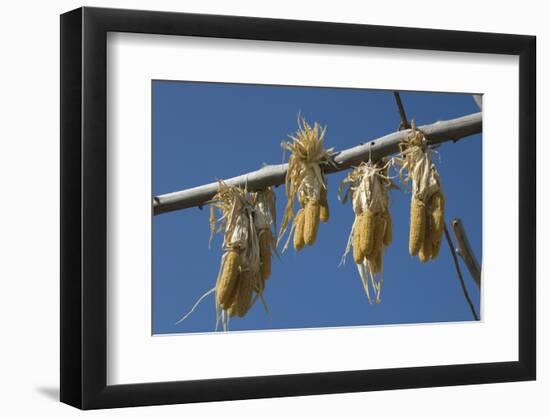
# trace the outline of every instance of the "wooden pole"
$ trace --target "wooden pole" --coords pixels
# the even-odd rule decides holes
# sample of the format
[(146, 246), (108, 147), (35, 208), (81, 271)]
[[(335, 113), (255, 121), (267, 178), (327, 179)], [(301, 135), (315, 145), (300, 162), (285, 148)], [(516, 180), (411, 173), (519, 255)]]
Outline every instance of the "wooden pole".
[[(325, 169), (326, 173), (341, 171), (357, 165), (368, 158), (379, 159), (397, 153), (399, 149), (399, 145), (406, 137), (410, 130), (401, 130), (336, 153), (333, 159), (334, 166), (329, 166)], [(424, 133), (429, 143), (433, 145), (448, 141), (457, 141), (465, 137), (482, 132), (482, 113), (475, 113), (458, 118), (437, 122), (416, 128)], [(218, 189), (218, 182), (212, 183), (153, 197), (153, 210), (155, 215), (182, 209), (204, 205), (215, 195)], [(284, 183), (288, 164), (267, 165), (256, 171), (224, 180), (228, 185), (244, 187), (246, 185), (251, 191), (265, 188), (269, 186), (276, 186)]]

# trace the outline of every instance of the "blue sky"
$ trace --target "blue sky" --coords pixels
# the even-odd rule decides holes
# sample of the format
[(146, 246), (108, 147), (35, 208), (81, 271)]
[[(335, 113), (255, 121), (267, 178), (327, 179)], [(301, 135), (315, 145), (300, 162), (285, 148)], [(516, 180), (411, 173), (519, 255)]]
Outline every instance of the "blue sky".
[[(255, 170), (266, 164), (281, 164), (283, 156), (280, 143), (297, 128), (296, 118), (299, 111), (311, 123), (316, 121), (327, 126), (326, 146), (344, 149), (395, 131), (400, 121), (392, 92), (381, 90), (291, 87), (213, 83), (153, 81), (153, 194), (157, 195), (203, 184)], [(339, 266), (353, 219), (353, 213), (349, 204), (343, 205), (336, 199), (336, 190), (347, 172), (328, 175), (329, 201), (331, 216), (329, 223), (321, 224), (315, 245), (297, 253), (290, 249), (274, 262), (264, 295), (271, 311), (271, 319), (265, 312), (261, 303), (255, 304), (245, 317), (230, 320), (230, 331), (458, 321), (473, 320), (461, 289), (447, 244), (443, 242), (439, 258), (424, 264), (408, 255), (408, 232), (410, 192), (407, 187), (391, 192), (391, 211), (394, 227), (394, 239), (384, 256), (384, 282), (381, 305), (368, 304), (351, 254), (344, 266)], [(153, 217), (153, 333), (158, 334), (214, 331), (215, 322), (214, 297), (208, 297), (185, 322), (174, 325), (192, 306), (198, 297), (214, 286), (221, 256), (221, 235), (216, 235), (209, 250), (208, 209), (190, 208)], [(476, 255), (482, 260), (482, 135), (475, 135), (455, 143), (449, 142), (439, 148), (440, 161), (436, 160), (446, 197), (446, 222), (457, 216), (462, 219)], [(402, 92), (401, 96), (408, 116), (419, 125), (460, 116), (479, 111), (470, 94)], [(480, 293), (461, 263), (468, 290), (479, 313)], [(278, 218), (280, 224), (285, 202), (284, 186), (276, 187)]]

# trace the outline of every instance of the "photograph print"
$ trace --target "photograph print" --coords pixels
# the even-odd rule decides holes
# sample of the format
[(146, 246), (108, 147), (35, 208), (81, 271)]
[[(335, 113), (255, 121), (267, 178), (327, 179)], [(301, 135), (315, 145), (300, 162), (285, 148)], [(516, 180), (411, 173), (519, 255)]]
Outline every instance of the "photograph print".
[(481, 305), (482, 223), (482, 96), (469, 92), (459, 93), (223, 83), (176, 80), (152, 80), (152, 214), (153, 218), (152, 335), (248, 331), (264, 331), (361, 326), (431, 324), (483, 320)]

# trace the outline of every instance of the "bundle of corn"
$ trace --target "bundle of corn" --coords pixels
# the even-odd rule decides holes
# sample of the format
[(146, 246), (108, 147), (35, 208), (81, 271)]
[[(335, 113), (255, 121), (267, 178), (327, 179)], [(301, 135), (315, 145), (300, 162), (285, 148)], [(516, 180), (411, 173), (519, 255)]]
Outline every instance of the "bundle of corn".
[[(380, 302), (382, 279), (382, 263), (385, 247), (391, 243), (392, 237), (392, 221), (389, 211), (389, 202), (388, 193), (391, 188), (396, 187), (388, 174), (390, 162), (382, 160), (377, 162), (370, 162), (362, 163), (347, 175), (338, 189), (339, 198), (345, 203), (351, 193), (351, 201), (355, 216), (342, 261), (342, 263), (352, 247), (354, 260), (357, 266), (367, 297), (371, 301), (369, 286), (369, 280), (376, 297), (376, 303)], [(348, 187), (345, 192), (342, 198), (342, 192)]]
[[(213, 197), (210, 216), (211, 238), (215, 231), (216, 222), (221, 223), (217, 230), (224, 233), (223, 247), (224, 251), (215, 287), (217, 319), (222, 322), (223, 328), (227, 329), (228, 318), (236, 316), (243, 317), (250, 309), (258, 297), (263, 300), (263, 293), (265, 286), (265, 280), (270, 276), (271, 262), (271, 251), (274, 247), (274, 240), (271, 228), (275, 226), (275, 208), (274, 193), (269, 189), (249, 194), (241, 188), (228, 186), (220, 181), (218, 193)], [(221, 211), (221, 216), (217, 221), (214, 213), (215, 207)]]
[(407, 171), (404, 182), (412, 181), (412, 192), (410, 212), (409, 252), (411, 256), (418, 256), (421, 262), (425, 262), (438, 256), (444, 227), (444, 213), (445, 199), (441, 186), (440, 177), (432, 160), (426, 139), (423, 133), (415, 129), (414, 126), (400, 146), (401, 158), (397, 160), (402, 166), (400, 172)]
[[(324, 149), (324, 139), (326, 127), (322, 128), (317, 122), (312, 128), (304, 119), (298, 117), (298, 131), (293, 135), (289, 135), (291, 142), (283, 142), (283, 147), (291, 152), (285, 183), (287, 201), (278, 240), (280, 241), (294, 216), (291, 229), (283, 251), (287, 249), (290, 238), (294, 232), (293, 245), (298, 252), (306, 245), (311, 245), (315, 242), (320, 221), (327, 222), (329, 218), (329, 211), (327, 199), (327, 182), (321, 166), (330, 164), (333, 151)], [(296, 195), (300, 206), (299, 211), (294, 215), (294, 201)]]

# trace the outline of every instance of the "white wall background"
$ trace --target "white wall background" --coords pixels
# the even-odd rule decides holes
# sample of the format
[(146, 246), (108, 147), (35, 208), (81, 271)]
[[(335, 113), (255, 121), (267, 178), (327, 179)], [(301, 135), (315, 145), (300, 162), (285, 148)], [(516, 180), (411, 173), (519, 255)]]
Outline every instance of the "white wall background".
[[(4, 284), (0, 296), (0, 315), (2, 335), (0, 346), (0, 409), (2, 415), (75, 415), (78, 411), (58, 402), (59, 280), (59, 14), (82, 5), (78, 1), (62, 0), (55, 2), (5, 2), (0, 21), (0, 181), (2, 194), (0, 212), (0, 280)], [(424, 416), (503, 415), (547, 415), (550, 408), (546, 397), (550, 389), (550, 363), (544, 353), (549, 351), (550, 333), (546, 320), (550, 315), (550, 306), (542, 301), (550, 295), (550, 286), (545, 278), (549, 271), (542, 262), (550, 246), (550, 225), (546, 217), (539, 215), (538, 236), (539, 277), (538, 294), (538, 364), (538, 381), (534, 382), (291, 398), (99, 411), (96, 415), (187, 415), (204, 416), (222, 412), (224, 416), (273, 415), (307, 413), (318, 415), (420, 415)], [(542, 119), (549, 94), (549, 83), (541, 74), (548, 74), (550, 29), (545, 18), (544, 3), (530, 0), (519, 2), (500, 2), (497, 10), (491, 2), (463, 0), (458, 4), (445, 6), (439, 1), (356, 2), (345, 0), (323, 4), (314, 1), (280, 0), (267, 3), (250, 0), (154, 1), (141, 0), (109, 1), (88, 0), (85, 5), (318, 20), (449, 29), (534, 34), (538, 36), (538, 168), (538, 213), (550, 210), (549, 193), (544, 191), (545, 180), (549, 180), (550, 167), (542, 167), (542, 155), (549, 154), (550, 146), (541, 139), (549, 133)]]

